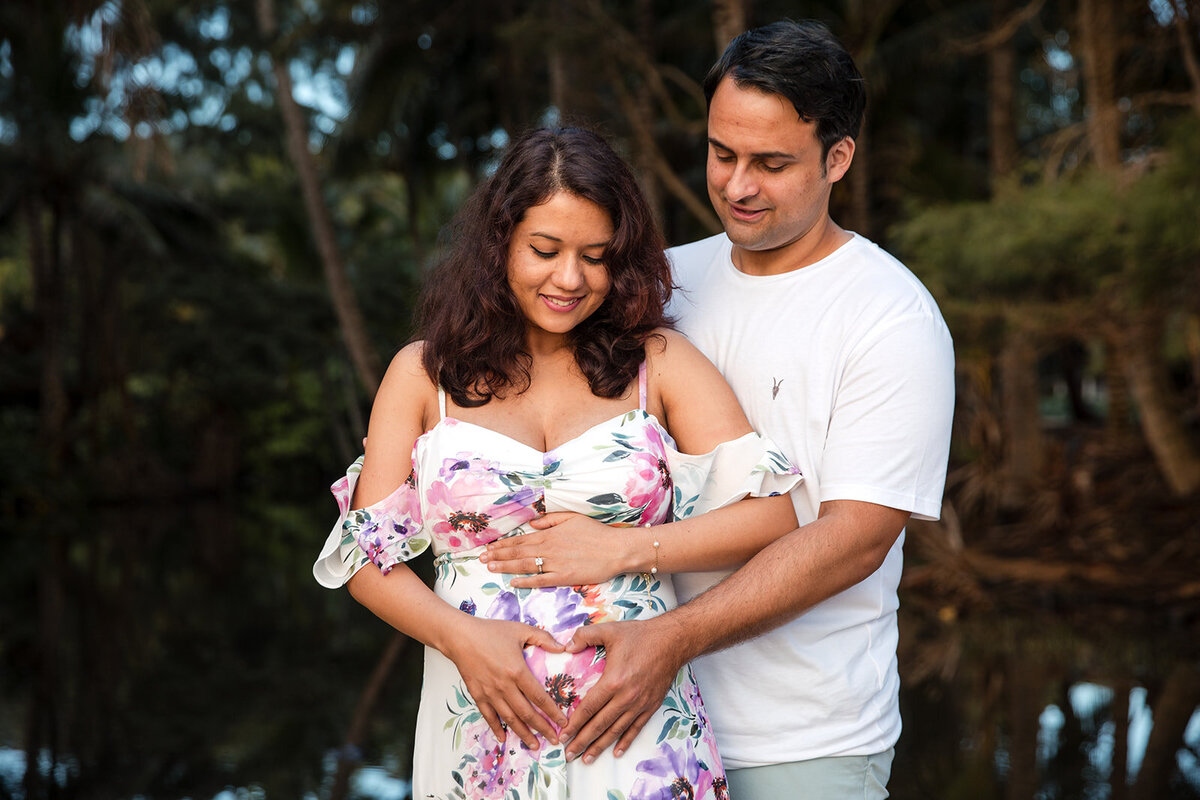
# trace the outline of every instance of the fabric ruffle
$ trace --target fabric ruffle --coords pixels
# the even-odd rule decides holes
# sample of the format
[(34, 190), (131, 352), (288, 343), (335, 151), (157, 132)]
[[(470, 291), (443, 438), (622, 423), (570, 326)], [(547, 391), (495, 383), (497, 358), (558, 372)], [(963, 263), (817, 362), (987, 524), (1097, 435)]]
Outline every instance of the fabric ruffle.
[(722, 443), (706, 454), (687, 455), (668, 447), (668, 464), (674, 486), (673, 519), (683, 519), (723, 507), (749, 496), (760, 497), (787, 493), (803, 481), (801, 472), (769, 439), (753, 431), (737, 439)]
[(385, 575), (397, 564), (412, 559), (429, 547), (430, 539), (423, 531), (421, 510), (414, 472), (389, 496), (368, 507), (353, 510), (349, 509), (364, 459), (361, 455), (348, 469), (346, 475), (330, 486), (341, 514), (330, 532), (313, 568), (314, 577), (324, 587), (337, 588), (343, 585), (365, 564), (374, 562)]

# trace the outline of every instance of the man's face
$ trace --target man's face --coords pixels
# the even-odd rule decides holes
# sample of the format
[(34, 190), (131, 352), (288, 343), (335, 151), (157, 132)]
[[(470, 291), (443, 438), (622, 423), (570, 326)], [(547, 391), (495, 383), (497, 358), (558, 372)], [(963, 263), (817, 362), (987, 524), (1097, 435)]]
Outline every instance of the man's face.
[(848, 138), (834, 146), (823, 160), (815, 124), (801, 120), (791, 103), (783, 96), (737, 86), (728, 75), (718, 86), (709, 105), (708, 126), (707, 184), (710, 200), (734, 245), (754, 254), (786, 256), (791, 245), (825, 234), (831, 186), (846, 172), (854, 145)]

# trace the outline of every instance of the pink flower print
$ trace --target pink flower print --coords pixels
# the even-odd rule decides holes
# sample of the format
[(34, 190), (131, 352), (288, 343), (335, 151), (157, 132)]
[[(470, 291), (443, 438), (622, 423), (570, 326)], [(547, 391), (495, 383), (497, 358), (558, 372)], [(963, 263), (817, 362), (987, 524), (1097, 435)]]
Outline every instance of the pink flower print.
[(653, 452), (635, 452), (630, 457), (630, 463), (633, 468), (625, 486), (625, 493), (630, 507), (643, 509), (637, 524), (658, 524), (667, 518), (672, 498), (672, 482), (665, 458)]
[(630, 800), (694, 800), (707, 797), (714, 788), (714, 779), (709, 767), (697, 757), (691, 739), (686, 739), (682, 748), (676, 749), (668, 742), (663, 742), (659, 748), (660, 756), (637, 763), (637, 770), (641, 775), (635, 783), (629, 796)]
[(645, 435), (644, 440), (639, 442), (635, 440), (629, 444), (632, 450), (629, 460), (632, 469), (625, 488), (625, 494), (631, 507), (643, 509), (638, 524), (659, 524), (667, 518), (673, 494), (673, 485), (665, 456), (666, 446), (658, 427), (646, 424), (642, 429)]
[(492, 515), (486, 498), (478, 495), (459, 494), (456, 487), (442, 481), (434, 481), (426, 490), (427, 515), (433, 523), (430, 527), (433, 535), (448, 548), (453, 550), (468, 549), (498, 538), (499, 534), (490, 527)]
[(525, 652), (525, 660), (531, 672), (545, 687), (548, 693), (563, 712), (569, 714), (578, 704), (583, 697), (599, 680), (603, 672), (605, 662), (603, 658), (597, 658), (595, 648), (588, 648), (578, 653), (550, 653), (538, 647), (528, 647)]
[(432, 522), (430, 528), (434, 536), (449, 550), (462, 550), (480, 546), (496, 539), (538, 515), (532, 506), (540, 496), (540, 490), (525, 485), (511, 490), (504, 480), (506, 474), (495, 462), (461, 453), (460, 457), (445, 459), (435, 481), (431, 483), (426, 491), (427, 518)]

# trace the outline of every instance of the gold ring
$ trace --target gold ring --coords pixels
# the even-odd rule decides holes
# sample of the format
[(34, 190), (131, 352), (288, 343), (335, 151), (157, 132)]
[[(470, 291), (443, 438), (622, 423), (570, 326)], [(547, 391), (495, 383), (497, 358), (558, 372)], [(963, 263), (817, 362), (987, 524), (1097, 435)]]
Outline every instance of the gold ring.
[(543, 566), (544, 562), (543, 558), (539, 556), (540, 557), (535, 557), (534, 561), (537, 568), (539, 574), (544, 574)]

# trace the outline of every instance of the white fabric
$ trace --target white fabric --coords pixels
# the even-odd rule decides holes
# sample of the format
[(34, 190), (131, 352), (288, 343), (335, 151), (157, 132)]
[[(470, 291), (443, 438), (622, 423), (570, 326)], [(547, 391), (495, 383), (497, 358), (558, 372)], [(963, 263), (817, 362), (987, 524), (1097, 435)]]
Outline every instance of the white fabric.
[[(671, 309), (684, 333), (716, 364), (733, 388), (753, 427), (779, 444), (806, 477), (792, 495), (800, 525), (815, 520), (821, 502), (842, 499), (866, 501), (910, 511), (918, 518), (937, 519), (944, 487), (953, 405), (953, 349), (950, 335), (931, 295), (899, 261), (859, 235), (817, 263), (777, 276), (747, 276), (732, 266), (730, 241), (723, 234), (669, 250), (678, 285)], [(896, 595), (902, 564), (903, 532), (876, 574), (775, 630), (732, 648), (700, 658), (694, 663), (727, 768), (734, 769), (830, 756), (868, 755), (892, 748), (899, 736)], [(674, 576), (680, 601), (687, 601), (729, 572)]]

